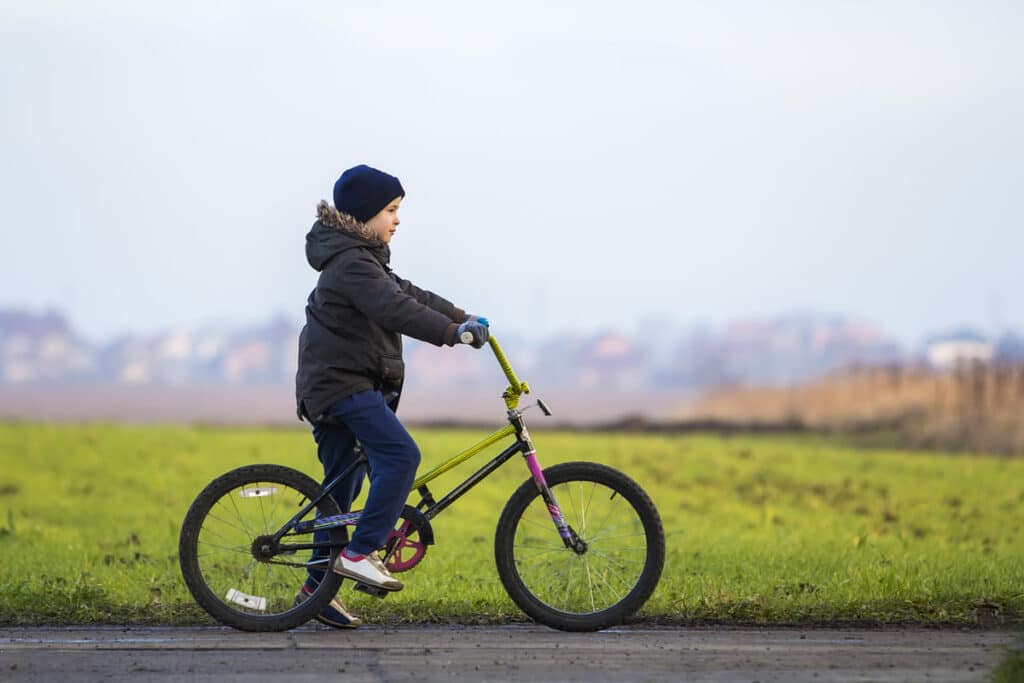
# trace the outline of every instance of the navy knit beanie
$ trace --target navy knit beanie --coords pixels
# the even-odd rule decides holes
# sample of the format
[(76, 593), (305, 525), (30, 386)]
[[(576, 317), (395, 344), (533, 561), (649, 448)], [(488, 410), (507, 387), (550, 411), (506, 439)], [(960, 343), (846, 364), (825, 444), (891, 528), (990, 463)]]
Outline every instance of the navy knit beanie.
[(364, 223), (377, 214), (396, 198), (405, 196), (405, 192), (398, 178), (366, 165), (359, 165), (345, 171), (334, 184), (334, 203), (338, 211), (347, 214)]

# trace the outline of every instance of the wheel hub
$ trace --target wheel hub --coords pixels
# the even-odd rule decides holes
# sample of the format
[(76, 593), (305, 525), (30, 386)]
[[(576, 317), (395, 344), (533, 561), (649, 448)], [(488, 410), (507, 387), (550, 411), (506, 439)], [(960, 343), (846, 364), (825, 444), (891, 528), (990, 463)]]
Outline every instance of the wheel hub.
[(254, 558), (262, 562), (268, 561), (278, 554), (280, 545), (278, 541), (272, 536), (268, 535), (263, 535), (255, 538), (252, 543), (251, 548), (251, 552)]
[(586, 553), (588, 549), (588, 545), (574, 528), (570, 525), (568, 525), (568, 538), (563, 538), (563, 543), (577, 555), (582, 555)]

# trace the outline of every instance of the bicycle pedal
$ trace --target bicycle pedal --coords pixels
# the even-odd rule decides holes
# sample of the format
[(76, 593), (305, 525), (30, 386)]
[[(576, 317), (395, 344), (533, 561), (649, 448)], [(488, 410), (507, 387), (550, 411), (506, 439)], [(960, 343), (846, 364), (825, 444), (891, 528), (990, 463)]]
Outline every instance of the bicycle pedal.
[(377, 598), (383, 599), (391, 592), (381, 588), (360, 582), (356, 582), (354, 589), (360, 591)]

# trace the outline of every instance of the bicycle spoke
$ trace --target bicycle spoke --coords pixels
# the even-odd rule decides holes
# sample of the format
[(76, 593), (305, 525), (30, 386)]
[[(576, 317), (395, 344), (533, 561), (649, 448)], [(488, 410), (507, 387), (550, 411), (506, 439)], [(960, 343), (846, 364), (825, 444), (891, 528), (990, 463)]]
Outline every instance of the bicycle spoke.
[(569, 602), (568, 602), (571, 597), (571, 591), (572, 583), (571, 578), (573, 566), (571, 563), (568, 563), (564, 572), (563, 573), (566, 578), (566, 584), (562, 590), (562, 594), (565, 598), (564, 606), (568, 607)]
[(562, 550), (567, 550), (564, 548), (551, 548), (553, 549), (543, 550), (535, 553), (527, 554), (517, 553), (516, 558), (516, 562), (531, 558), (535, 558), (540, 556), (545, 555)]
[[(609, 548), (606, 550), (623, 551), (637, 551), (637, 554), (646, 552), (648, 546), (625, 546), (615, 545), (614, 548)], [(601, 553), (602, 551), (594, 548), (592, 543), (588, 549), (588, 552), (595, 553)]]
[(245, 533), (249, 534), (251, 538), (257, 536), (246, 522), (246, 521), (243, 517), (234, 499), (234, 490), (227, 497), (228, 497), (235, 511), (236, 518), (244, 528)]
[[(590, 582), (587, 587), (592, 596), (596, 593), (601, 601), (601, 606), (615, 602), (617, 598), (609, 600), (607, 596), (615, 597), (614, 593), (609, 592), (603, 583), (602, 573), (597, 569), (590, 566), (592, 561), (588, 558), (585, 562), (588, 569), (588, 578)], [(591, 607), (591, 611), (596, 611), (597, 607), (596, 602)]]
[(262, 496), (258, 496), (257, 499), (259, 503), (260, 512), (263, 520), (263, 525), (262, 529), (263, 533), (267, 532), (269, 528), (267, 523), (267, 519)]
[(226, 551), (237, 552), (245, 554), (249, 554), (249, 549), (244, 546), (235, 546), (233, 547), (220, 545), (206, 541), (201, 540), (197, 542), (201, 545), (219, 549)]
[(592, 482), (590, 493), (586, 504), (584, 507), (585, 514), (588, 512), (593, 501), (594, 492), (596, 491), (597, 487), (596, 482)]
[(646, 532), (641, 524), (640, 519), (634, 519), (620, 524), (616, 524), (603, 529), (599, 532), (588, 536), (589, 539), (603, 539), (613, 531), (626, 530), (640, 526), (639, 530), (633, 533), (627, 533), (624, 538), (635, 536), (646, 536)]
[[(613, 564), (622, 569), (630, 569), (630, 565), (605, 553), (591, 550), (587, 554), (591, 553), (605, 559), (608, 562)], [(638, 564), (642, 567), (645, 561), (635, 561), (631, 563), (634, 567)]]
[[(278, 525), (273, 521), (277, 519), (277, 515), (278, 501), (291, 493), (287, 491), (278, 496), (274, 496), (273, 499), (270, 511), (270, 519), (274, 523), (274, 527), (278, 527)], [(278, 530), (275, 528), (269, 529), (272, 533)]]
[[(524, 517), (520, 520), (543, 529), (550, 531), (555, 531), (556, 529), (552, 520), (551, 519), (550, 515), (545, 506), (544, 511), (544, 522), (540, 522)], [(540, 517), (542, 515), (538, 514), (536, 516)]]
[(218, 532), (211, 528), (205, 528), (204, 526), (203, 533), (205, 535), (209, 535), (214, 536), (226, 542), (232, 542), (232, 539), (227, 538), (226, 536)]
[(597, 541), (605, 541), (617, 539), (627, 538), (646, 537), (646, 533), (641, 531), (633, 534), (624, 534), (612, 536), (597, 536), (589, 537), (586, 539), (589, 544)]
[(588, 558), (584, 557), (583, 565), (586, 571), (587, 579), (587, 584), (592, 611), (596, 611), (596, 607), (594, 599), (593, 588), (593, 581), (591, 575)]
[[(571, 511), (572, 509), (573, 518), (578, 525), (580, 519), (580, 515), (576, 508), (574, 499), (572, 493), (571, 487), (567, 486), (563, 486), (562, 488), (565, 492), (569, 500)], [(557, 499), (562, 497), (556, 494), (552, 488), (552, 493)], [(563, 510), (563, 515), (568, 511)]]
[[(209, 518), (218, 521), (226, 526), (237, 530), (251, 538), (255, 536), (251, 531), (243, 526), (237, 526), (215, 515), (211, 512), (207, 514)], [(218, 502), (218, 507), (224, 507), (219, 504)]]
[(611, 593), (615, 599), (614, 601), (617, 602), (623, 598), (624, 593), (616, 591), (614, 587), (609, 584), (607, 580), (602, 575), (598, 574), (598, 577), (604, 584)]
[(516, 545), (521, 548), (542, 548), (554, 550), (568, 550), (564, 544), (541, 544), (521, 543)]
[(197, 557), (207, 557), (215, 555), (219, 555), (227, 553), (236, 554), (245, 554), (245, 549), (236, 549), (224, 548), (207, 552), (197, 553)]
[(597, 528), (600, 529), (616, 507), (616, 504), (613, 498), (617, 497), (622, 500), (621, 496), (617, 496), (616, 492), (612, 491), (612, 496), (608, 502), (608, 510), (605, 515), (601, 520), (600, 524), (596, 525)]
[(594, 492), (597, 488), (596, 482), (590, 482), (590, 490), (587, 502), (585, 505), (582, 500), (583, 496), (583, 482), (580, 482), (580, 489), (582, 524), (583, 533), (590, 528), (590, 519), (592, 519), (592, 515), (590, 515), (590, 507), (593, 497)]
[(602, 526), (591, 525), (592, 536), (597, 536), (607, 534), (616, 531), (634, 529), (642, 530), (643, 528), (641, 520), (633, 518), (620, 518), (620, 516), (610, 519), (606, 517), (607, 523), (600, 525)]

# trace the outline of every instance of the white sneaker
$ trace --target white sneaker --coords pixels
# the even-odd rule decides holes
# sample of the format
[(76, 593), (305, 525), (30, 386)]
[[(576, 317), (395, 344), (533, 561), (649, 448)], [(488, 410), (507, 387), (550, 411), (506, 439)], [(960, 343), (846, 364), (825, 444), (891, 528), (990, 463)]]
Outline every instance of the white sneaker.
[(355, 580), (390, 591), (400, 591), (403, 587), (403, 583), (392, 577), (375, 551), (362, 557), (359, 561), (348, 558), (343, 551), (338, 556), (332, 568), (334, 572), (348, 578)]

